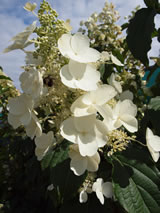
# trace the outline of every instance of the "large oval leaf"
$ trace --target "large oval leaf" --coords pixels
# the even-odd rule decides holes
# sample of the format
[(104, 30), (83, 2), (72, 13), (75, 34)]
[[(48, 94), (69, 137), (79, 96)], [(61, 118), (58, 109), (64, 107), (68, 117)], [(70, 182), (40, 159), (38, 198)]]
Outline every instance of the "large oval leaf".
[(128, 27), (127, 34), (128, 34), (126, 40), (127, 38), (127, 43), (130, 50), (135, 58), (140, 60), (143, 64), (148, 65), (148, 60), (147, 53), (151, 48), (151, 44), (152, 40), (151, 37), (155, 27), (154, 20), (156, 13), (154, 9), (147, 8), (143, 8), (139, 10), (138, 10), (135, 15), (133, 19), (131, 19)]
[[(128, 213), (142, 213), (140, 212), (149, 213), (156, 213), (160, 212), (160, 191), (159, 189), (160, 185), (160, 181), (159, 172), (152, 162), (153, 161), (148, 161), (147, 163), (143, 163), (146, 161), (141, 161), (141, 157), (142, 158), (146, 159), (147, 155), (149, 160), (149, 153), (141, 150), (141, 152), (137, 149), (133, 149), (128, 152), (128, 156), (117, 155), (117, 160), (114, 160), (113, 165), (114, 165), (113, 176), (113, 182), (114, 192), (116, 197), (120, 203), (125, 209)], [(134, 152), (132, 156), (132, 152)]]

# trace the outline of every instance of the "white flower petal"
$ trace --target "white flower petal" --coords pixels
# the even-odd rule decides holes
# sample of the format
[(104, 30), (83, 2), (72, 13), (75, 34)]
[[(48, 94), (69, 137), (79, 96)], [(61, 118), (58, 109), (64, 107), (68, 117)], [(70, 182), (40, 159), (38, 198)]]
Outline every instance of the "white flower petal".
[(91, 172), (94, 172), (98, 170), (99, 165), (100, 161), (100, 157), (98, 152), (96, 152), (96, 154), (90, 157), (87, 157), (87, 164), (88, 162), (87, 166), (87, 170)]
[(128, 90), (126, 90), (120, 94), (120, 100), (122, 101), (126, 99), (128, 99), (132, 101), (133, 101), (133, 99), (134, 97), (132, 92)]
[(29, 136), (32, 140), (36, 135), (36, 137), (40, 137), (42, 134), (42, 129), (40, 124), (37, 118), (36, 119), (32, 117), (31, 122), (26, 126), (25, 127), (26, 132), (27, 136)]
[(88, 105), (93, 104), (98, 105), (102, 105), (104, 104), (114, 97), (117, 93), (113, 87), (109, 85), (103, 85), (101, 86), (97, 89), (97, 90), (89, 92), (85, 95), (83, 96), (83, 100), (84, 104)]
[(78, 154), (73, 158), (71, 160), (70, 167), (72, 171), (73, 171), (75, 175), (79, 176), (83, 174), (85, 171), (87, 167), (87, 159), (83, 157), (79, 154)]
[(19, 116), (14, 115), (10, 113), (8, 113), (8, 124), (9, 122), (10, 126), (11, 124), (14, 129), (18, 128), (21, 124), (20, 119), (19, 121)]
[(71, 75), (69, 71), (69, 66), (68, 65), (64, 65), (60, 71), (60, 75), (62, 83), (68, 87), (71, 88), (77, 88), (75, 80)]
[(75, 54), (79, 55), (81, 54), (83, 55), (86, 50), (87, 49), (89, 48), (89, 44), (90, 42), (88, 36), (84, 35), (81, 34), (83, 33), (79, 33), (80, 32), (76, 33), (76, 34), (72, 36), (71, 41), (71, 46)]
[(83, 54), (83, 58), (81, 60), (82, 64), (83, 63), (95, 62), (100, 59), (100, 51), (99, 53), (96, 49), (90, 48), (88, 48)]
[(95, 125), (96, 119), (96, 115), (94, 114), (91, 115), (78, 117), (74, 117), (74, 121), (75, 127), (77, 130), (78, 131), (81, 133), (86, 133), (90, 131), (93, 127)]
[(71, 111), (74, 115), (75, 116), (80, 117), (78, 116), (83, 116), (91, 114), (96, 113), (96, 109), (92, 107), (92, 109), (90, 106), (83, 103), (83, 99), (84, 95), (82, 96), (80, 96), (71, 106)]
[(119, 94), (120, 93), (122, 92), (122, 87), (120, 83), (121, 82), (119, 82), (115, 80), (116, 76), (116, 74), (112, 73), (108, 80), (109, 85), (113, 86)]
[(4, 49), (3, 53), (6, 53), (13, 50), (18, 49), (22, 49), (31, 44), (33, 43), (28, 41), (27, 42), (28, 37), (32, 34), (36, 27), (36, 21), (35, 21), (30, 25), (22, 32), (13, 37), (11, 40), (15, 42), (13, 44), (8, 46), (8, 47)]
[(102, 189), (103, 195), (107, 198), (112, 198), (113, 196), (113, 190), (112, 183), (110, 182), (106, 182), (102, 184)]
[(98, 190), (96, 190), (96, 193), (97, 197), (101, 203), (102, 204), (104, 204), (104, 197), (102, 192)]
[(53, 137), (53, 132), (51, 131), (47, 133), (48, 134), (42, 133), (43, 134), (39, 137), (36, 137), (35, 139), (35, 143), (38, 148), (40, 149), (44, 149), (44, 150), (51, 146), (53, 142), (54, 136)]
[(100, 57), (100, 53), (96, 50), (92, 48), (89, 48), (89, 38), (85, 35), (80, 34), (79, 32), (72, 36), (71, 34), (63, 34), (59, 40), (58, 41), (58, 47), (62, 55), (78, 62), (83, 63), (96, 62)]
[(15, 98), (10, 98), (8, 102), (9, 112), (14, 115), (20, 115), (24, 113), (25, 111), (25, 109), (24, 102), (20, 101), (20, 97), (19, 99), (20, 96), (19, 96)]
[(35, 155), (37, 156), (37, 160), (40, 161), (41, 161), (49, 149), (49, 147), (46, 149), (41, 149), (37, 147), (35, 149)]
[[(83, 90), (88, 91), (96, 90), (98, 88), (97, 84), (100, 80), (100, 73), (94, 69), (89, 65), (88, 65), (84, 74), (83, 78), (78, 81), (77, 84), (79, 88)], [(87, 80), (90, 79), (89, 81)]]
[(103, 122), (105, 124), (106, 128), (106, 131), (108, 128), (108, 132), (114, 130), (115, 128), (114, 126), (115, 118), (113, 114), (113, 110), (112, 109), (109, 105), (106, 104), (101, 106), (96, 105), (96, 108), (97, 110), (101, 115), (104, 119)]
[(160, 152), (160, 137), (156, 135), (154, 135), (151, 129), (147, 128), (146, 134), (147, 142), (152, 148), (154, 151), (159, 152)]
[(21, 87), (23, 91), (24, 92), (29, 95), (34, 99), (37, 98), (42, 94), (43, 90), (43, 81), (42, 76), (40, 72), (34, 68), (32, 68), (28, 71), (26, 71), (21, 74), (19, 79), (21, 83)]
[(111, 56), (110, 54), (112, 62), (118, 66), (123, 66), (125, 65), (121, 63), (115, 56), (111, 54)]
[(74, 143), (78, 143), (76, 142), (77, 136), (78, 134), (74, 124), (74, 117), (69, 117), (69, 118), (63, 121), (60, 128), (60, 132), (63, 137), (68, 140)]
[(95, 129), (96, 139), (98, 146), (98, 147), (102, 147), (106, 145), (108, 139), (107, 136), (108, 133), (108, 129), (105, 124), (101, 121), (100, 120), (96, 120), (96, 124)]
[(20, 116), (19, 117), (20, 122), (24, 125), (28, 125), (30, 123), (31, 119), (31, 111), (29, 110), (27, 111), (23, 114)]
[(126, 115), (128, 114), (124, 115), (123, 114), (123, 118), (121, 118), (121, 122), (124, 127), (130, 132), (132, 132), (132, 133), (137, 131), (138, 129), (138, 124), (137, 119), (130, 115)]
[(79, 199), (80, 203), (84, 203), (87, 202), (88, 198), (88, 196), (85, 190), (82, 190), (79, 195)]
[(86, 69), (87, 65), (87, 64), (76, 62), (78, 61), (70, 60), (68, 65), (69, 67), (69, 71), (72, 77), (76, 80), (78, 80), (82, 78)]
[(58, 43), (58, 48), (62, 55), (66, 57), (70, 57), (68, 56), (73, 55), (70, 43), (71, 41), (72, 35), (70, 34), (64, 34), (59, 38)]
[(101, 190), (102, 185), (103, 181), (103, 179), (102, 178), (98, 178), (96, 181), (96, 183), (95, 181), (92, 187), (92, 190), (96, 192), (97, 189)]
[(152, 157), (152, 158), (156, 163), (159, 159), (160, 155), (160, 153), (154, 150), (152, 146), (153, 136), (153, 132), (148, 128), (147, 127), (146, 136), (146, 141), (148, 149)]
[(128, 114), (135, 117), (137, 113), (137, 107), (134, 103), (133, 105), (133, 102), (130, 100), (127, 99), (123, 101), (118, 103), (120, 103), (120, 108), (119, 113), (121, 117), (123, 114)]
[(25, 10), (30, 11), (34, 11), (37, 6), (37, 4), (35, 3), (31, 4), (33, 3), (27, 2), (24, 7)]
[(97, 143), (94, 139), (94, 136), (91, 134), (87, 134), (84, 136), (85, 135), (80, 135), (78, 138), (78, 142), (80, 154), (83, 156), (92, 156), (97, 153), (98, 147)]

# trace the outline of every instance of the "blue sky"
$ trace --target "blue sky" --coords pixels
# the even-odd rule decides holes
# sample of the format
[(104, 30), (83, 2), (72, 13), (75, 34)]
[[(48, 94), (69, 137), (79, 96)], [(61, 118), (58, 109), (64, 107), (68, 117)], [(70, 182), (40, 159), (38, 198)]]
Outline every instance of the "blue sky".
[[(34, 15), (24, 10), (23, 7), (28, 0), (0, 0), (0, 27), (1, 31), (0, 36), (0, 64), (3, 68), (5, 73), (11, 77), (14, 81), (15, 85), (19, 88), (19, 82), (18, 80), (19, 76), (23, 70), (20, 67), (24, 65), (24, 58), (25, 54), (19, 50), (15, 50), (6, 54), (2, 54), (3, 49), (12, 43), (8, 41), (13, 37), (13, 36), (20, 32), (24, 30), (26, 26), (32, 23), (35, 19)], [(71, 20), (71, 24), (75, 33), (78, 28), (80, 20), (85, 20), (94, 12), (100, 12), (104, 6), (105, 0), (49, 0), (49, 2), (52, 6), (58, 13), (60, 18), (65, 20), (69, 18)], [(121, 16), (120, 23), (124, 23), (124, 16), (129, 15), (131, 11), (139, 4), (142, 8), (144, 5), (143, 0), (127, 0), (129, 1), (123, 0), (107, 0), (112, 3), (116, 6), (116, 10), (118, 10)], [(35, 1), (30, 1), (31, 3), (36, 2), (39, 8), (40, 0), (33, 0)], [(154, 53), (157, 54), (157, 47), (156, 49), (157, 42), (154, 45)]]

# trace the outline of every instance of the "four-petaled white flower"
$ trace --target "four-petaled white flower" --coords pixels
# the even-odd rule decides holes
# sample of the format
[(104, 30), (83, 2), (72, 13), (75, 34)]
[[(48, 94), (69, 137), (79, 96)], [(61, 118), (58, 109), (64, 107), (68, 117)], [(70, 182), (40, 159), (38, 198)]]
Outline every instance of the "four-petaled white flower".
[(8, 102), (8, 106), (9, 110), (8, 119), (9, 124), (11, 124), (15, 130), (17, 128), (21, 125), (28, 125), (30, 123), (32, 116), (32, 112), (34, 105), (33, 99), (29, 96), (25, 94), (21, 94), (21, 95), (15, 98), (10, 98)]
[(138, 129), (138, 123), (136, 118), (135, 117), (137, 113), (137, 107), (131, 100), (127, 100), (127, 99), (121, 102), (120, 100), (113, 109), (113, 116), (115, 120), (114, 125), (117, 128), (121, 127), (122, 125), (130, 132), (136, 132)]
[(35, 21), (30, 25), (22, 32), (13, 37), (11, 40), (15, 42), (14, 43), (6, 48), (4, 49), (3, 53), (6, 53), (16, 49), (23, 49), (29, 45), (33, 43), (34, 42), (29, 41), (28, 39), (31, 34), (32, 34), (36, 27), (36, 21)]
[(146, 141), (148, 149), (151, 154), (152, 157), (155, 162), (157, 162), (160, 156), (160, 137), (156, 135), (155, 136), (150, 128), (147, 128), (146, 133)]
[(104, 204), (104, 195), (107, 198), (112, 198), (113, 195), (113, 191), (112, 184), (111, 182), (103, 182), (103, 179), (102, 178), (98, 178), (94, 184), (93, 185), (92, 189), (95, 193), (96, 191), (97, 198), (100, 200), (101, 204)]
[(93, 65), (82, 63), (77, 62), (72, 60), (71, 59), (68, 65), (64, 65), (60, 71), (60, 75), (62, 83), (71, 88), (76, 88), (81, 89), (85, 91), (90, 91), (95, 90), (98, 88), (97, 84), (100, 80), (100, 72), (96, 71), (96, 69)]
[(54, 142), (55, 138), (54, 140), (53, 132), (51, 131), (47, 133), (48, 134), (42, 133), (43, 134), (39, 137), (36, 137), (35, 140), (36, 147), (35, 152), (35, 156), (36, 154), (37, 158), (39, 161), (42, 160), (42, 159), (45, 155)]
[(31, 95), (33, 99), (35, 99), (39, 97), (43, 92), (43, 81), (41, 73), (33, 67), (34, 68), (30, 68), (29, 71), (26, 71), (21, 74), (19, 78), (19, 79), (21, 83), (21, 87), (23, 91), (24, 92), (29, 95)]
[(93, 91), (91, 91), (85, 94), (80, 97), (72, 104), (71, 109), (71, 110), (75, 117), (76, 116), (83, 116), (96, 113), (97, 111), (98, 106), (102, 106), (103, 105), (114, 97), (117, 93), (113, 87), (109, 85), (101, 85), (103, 86), (99, 86), (97, 90)]
[(94, 172), (98, 170), (98, 168), (100, 161), (100, 157), (97, 151), (93, 156), (81, 156), (79, 149), (77, 144), (75, 144), (70, 146), (69, 155), (71, 159), (70, 167), (74, 174), (79, 176), (83, 174), (86, 170), (92, 172)]
[(64, 56), (71, 59), (81, 63), (86, 63), (95, 62), (100, 59), (100, 53), (96, 50), (92, 48), (89, 47), (90, 40), (89, 39), (86, 35), (84, 35), (81, 33), (77, 33), (72, 36), (71, 34), (63, 34), (58, 41), (58, 46), (59, 50), (63, 56)]
[(99, 147), (103, 147), (106, 144), (107, 140), (107, 131), (104, 127), (102, 121), (96, 120), (96, 116), (97, 115), (93, 114), (92, 115), (77, 117), (70, 117), (64, 121), (62, 122), (60, 130), (61, 130), (61, 135), (68, 140), (76, 144), (78, 144), (80, 153), (83, 156), (91, 156), (95, 155)]
[(120, 100), (113, 108), (113, 109), (108, 105), (99, 106), (98, 108), (98, 112), (101, 114), (104, 119), (103, 121), (110, 131), (119, 128), (123, 125), (129, 132), (136, 132), (138, 129), (138, 123), (136, 118), (135, 117), (137, 113), (137, 108), (135, 104), (130, 100), (127, 99), (121, 102)]

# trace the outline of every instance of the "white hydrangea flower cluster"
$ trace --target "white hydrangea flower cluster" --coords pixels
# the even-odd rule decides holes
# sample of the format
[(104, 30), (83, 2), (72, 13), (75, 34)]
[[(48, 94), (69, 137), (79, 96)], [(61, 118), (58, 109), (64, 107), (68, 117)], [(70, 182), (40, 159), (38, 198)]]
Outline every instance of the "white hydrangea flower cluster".
[[(75, 175), (81, 175), (86, 171), (93, 172), (97, 171), (100, 161), (98, 150), (106, 145), (107, 145), (108, 135), (111, 131), (121, 127), (123, 125), (128, 131), (133, 132), (137, 131), (138, 127), (137, 119), (135, 117), (137, 112), (137, 108), (130, 99), (121, 100), (117, 101), (114, 107), (109, 106), (109, 102), (119, 94), (122, 93), (122, 88), (120, 82), (116, 81), (115, 74), (112, 74), (109, 80), (109, 85), (100, 83), (100, 74), (96, 69), (95, 64), (100, 58), (100, 53), (96, 50), (89, 47), (89, 38), (81, 33), (76, 33), (75, 35), (67, 34), (63, 34), (61, 38), (58, 41), (58, 47), (61, 54), (69, 59), (69, 64), (63, 66), (60, 72), (62, 82), (68, 87), (85, 91), (83, 95), (78, 98), (71, 106), (72, 116), (62, 122), (61, 127), (61, 135), (74, 144), (70, 146), (69, 155), (71, 159), (71, 169)], [(98, 113), (103, 117), (103, 121), (97, 118)], [(103, 204), (102, 198), (101, 201)]]
[[(36, 146), (35, 153), (38, 160), (41, 160), (52, 145), (54, 139), (53, 132), (49, 132), (48, 134), (42, 133), (41, 123), (37, 117), (37, 113), (34, 108), (39, 98), (43, 95), (44, 89), (43, 84), (42, 71), (36, 68), (37, 64), (33, 64), (33, 60), (30, 60), (31, 63), (23, 73), (19, 77), (21, 89), (22, 89), (23, 93), (19, 96), (15, 98), (10, 98), (8, 102), (8, 111), (9, 109), (8, 117), (8, 121), (13, 127), (15, 129), (22, 125), (23, 125), (26, 131), (27, 136), (34, 140), (35, 137), (35, 142)], [(27, 46), (25, 44), (28, 37), (36, 27), (35, 22), (27, 28), (24, 32), (20, 33), (12, 39), (16, 42), (14, 44), (22, 45), (20, 46), (11, 45), (3, 51), (6, 52), (16, 49), (14, 48), (23, 48)], [(28, 58), (28, 52), (26, 52), (27, 56)]]

